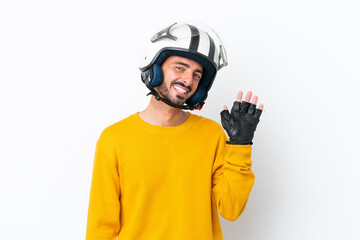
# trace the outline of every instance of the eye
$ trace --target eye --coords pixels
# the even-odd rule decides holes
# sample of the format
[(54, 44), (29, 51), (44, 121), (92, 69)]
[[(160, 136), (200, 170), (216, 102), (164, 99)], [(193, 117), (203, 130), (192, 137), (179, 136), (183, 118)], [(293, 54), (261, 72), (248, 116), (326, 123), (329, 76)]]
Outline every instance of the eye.
[(175, 66), (175, 69), (179, 71), (183, 71), (185, 69), (181, 66)]
[(200, 76), (202, 75), (198, 73), (194, 73), (193, 77), (194, 75), (194, 79), (199, 80), (200, 80), (202, 76)]

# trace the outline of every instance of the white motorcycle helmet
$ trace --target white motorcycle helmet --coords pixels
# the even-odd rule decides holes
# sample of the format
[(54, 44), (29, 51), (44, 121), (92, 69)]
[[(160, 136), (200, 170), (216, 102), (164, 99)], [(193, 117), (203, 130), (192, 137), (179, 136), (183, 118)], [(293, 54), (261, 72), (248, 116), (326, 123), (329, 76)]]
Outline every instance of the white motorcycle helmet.
[[(154, 35), (147, 49), (144, 61), (140, 66), (142, 80), (151, 91), (149, 94), (153, 94), (157, 100), (161, 100), (174, 107), (185, 109), (201, 109), (207, 96), (216, 75), (217, 71), (228, 64), (225, 50), (219, 38), (215, 32), (206, 26), (197, 26), (185, 23), (175, 23)], [(183, 106), (179, 106), (171, 103), (169, 99), (164, 99), (158, 94), (154, 88), (160, 85), (163, 80), (163, 75), (161, 66), (168, 57), (173, 55), (187, 58), (197, 62), (203, 66), (203, 73), (197, 89), (193, 96), (187, 100)]]

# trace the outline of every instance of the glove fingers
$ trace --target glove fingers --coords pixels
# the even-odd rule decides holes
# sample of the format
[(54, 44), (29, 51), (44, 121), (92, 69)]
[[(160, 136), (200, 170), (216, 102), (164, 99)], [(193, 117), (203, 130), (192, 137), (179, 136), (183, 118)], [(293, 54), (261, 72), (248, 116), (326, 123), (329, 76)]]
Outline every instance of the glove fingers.
[(241, 104), (240, 108), (240, 112), (242, 113), (246, 113), (247, 110), (250, 105), (250, 103), (248, 102), (243, 101)]
[(223, 127), (226, 131), (230, 131), (229, 130), (231, 126), (230, 122), (231, 116), (232, 115), (230, 115), (228, 110), (224, 110), (220, 113), (221, 115), (221, 122)]
[(252, 115), (252, 113), (253, 115), (256, 109), (256, 105), (251, 103), (250, 104), (250, 105), (247, 111), (247, 113)]
[(262, 113), (262, 110), (258, 109), (257, 108), (254, 114), (255, 119), (259, 120), (260, 117)]
[(234, 115), (235, 112), (239, 112), (240, 111), (241, 103), (242, 102), (236, 101), (235, 101), (232, 107), (231, 111), (231, 115)]
[(224, 119), (228, 121), (230, 120), (231, 116), (228, 110), (223, 110), (220, 114), (222, 119)]

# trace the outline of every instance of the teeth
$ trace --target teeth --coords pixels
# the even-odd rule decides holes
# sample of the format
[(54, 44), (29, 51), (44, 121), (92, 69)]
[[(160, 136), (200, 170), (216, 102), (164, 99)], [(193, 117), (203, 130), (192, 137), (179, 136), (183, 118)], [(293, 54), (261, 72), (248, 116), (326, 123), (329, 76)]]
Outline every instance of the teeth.
[(174, 88), (179, 92), (184, 94), (187, 93), (187, 90), (185, 90), (179, 87), (174, 85)]

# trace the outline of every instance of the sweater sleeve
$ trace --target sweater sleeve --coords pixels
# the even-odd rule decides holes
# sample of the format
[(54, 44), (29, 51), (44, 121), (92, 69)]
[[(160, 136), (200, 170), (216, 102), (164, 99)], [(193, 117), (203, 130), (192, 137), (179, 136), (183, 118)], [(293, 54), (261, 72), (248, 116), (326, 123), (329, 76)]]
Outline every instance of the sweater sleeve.
[(91, 184), (89, 205), (86, 235), (86, 240), (115, 240), (120, 228), (120, 188), (119, 177), (116, 158), (110, 156), (112, 155), (106, 152), (98, 141), (96, 148), (94, 160), (92, 181)]
[(224, 132), (224, 137), (219, 140), (217, 152), (213, 167), (212, 182), (212, 191), (214, 200), (219, 214), (227, 220), (234, 221), (239, 217), (244, 210), (251, 190), (254, 183), (255, 178), (251, 168), (252, 163), (251, 158), (251, 145), (234, 145), (226, 144), (226, 137)]

